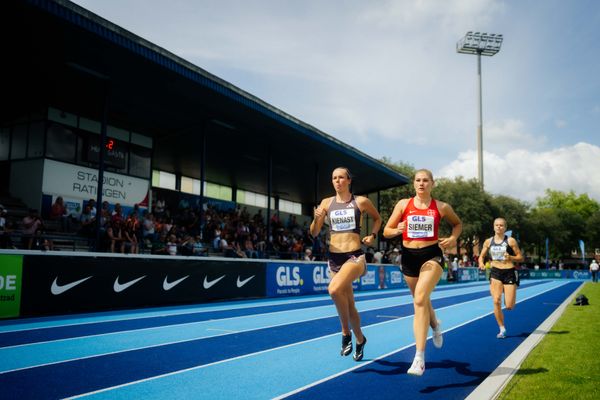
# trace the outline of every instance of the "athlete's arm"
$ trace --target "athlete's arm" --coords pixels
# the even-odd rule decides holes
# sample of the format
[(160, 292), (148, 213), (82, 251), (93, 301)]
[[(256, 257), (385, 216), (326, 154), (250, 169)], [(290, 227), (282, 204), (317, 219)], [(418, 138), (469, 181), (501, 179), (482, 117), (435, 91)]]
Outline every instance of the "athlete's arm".
[(314, 209), (314, 218), (310, 226), (309, 232), (312, 237), (317, 237), (320, 232), (324, 222), (325, 217), (327, 213), (328, 199), (323, 199), (318, 207)]
[(485, 269), (485, 263), (484, 261), (489, 249), (490, 243), (490, 239), (486, 239), (483, 244), (478, 260), (479, 268), (481, 269)]
[(505, 256), (505, 260), (513, 262), (520, 262), (524, 260), (524, 258), (516, 240), (514, 238), (510, 237), (509, 239), (508, 237), (508, 244), (513, 250), (515, 254), (516, 255), (510, 255), (506, 254)]
[(453, 209), (449, 204), (443, 202), (438, 202), (438, 206), (441, 203), (441, 207), (439, 207), (440, 212), (442, 217), (448, 221), (452, 226), (452, 232), (450, 236), (446, 238), (439, 238), (439, 244), (443, 249), (455, 246), (459, 237), (462, 232), (462, 222)]
[(370, 215), (373, 220), (373, 224), (371, 232), (366, 235), (361, 242), (368, 246), (372, 246), (375, 240), (376, 236), (380, 229), (382, 224), (382, 220), (379, 213), (372, 203), (367, 197), (361, 196), (357, 196), (356, 200), (360, 210), (366, 212)]
[(405, 207), (409, 199), (401, 199), (395, 206), (391, 216), (386, 224), (383, 232), (383, 236), (388, 239), (390, 239), (402, 235), (403, 231), (404, 231), (406, 222), (404, 221), (402, 222), (400, 221)]

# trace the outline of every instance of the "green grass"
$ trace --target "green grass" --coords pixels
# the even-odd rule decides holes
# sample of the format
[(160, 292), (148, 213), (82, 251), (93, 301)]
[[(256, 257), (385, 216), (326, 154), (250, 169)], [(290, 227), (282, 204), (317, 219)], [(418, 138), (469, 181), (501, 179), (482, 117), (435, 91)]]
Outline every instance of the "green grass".
[(570, 304), (551, 330), (528, 356), (502, 393), (499, 398), (503, 400), (547, 400), (564, 399), (573, 400), (600, 399), (600, 283), (594, 284), (587, 282), (576, 295), (583, 294), (589, 299), (590, 306), (574, 306)]

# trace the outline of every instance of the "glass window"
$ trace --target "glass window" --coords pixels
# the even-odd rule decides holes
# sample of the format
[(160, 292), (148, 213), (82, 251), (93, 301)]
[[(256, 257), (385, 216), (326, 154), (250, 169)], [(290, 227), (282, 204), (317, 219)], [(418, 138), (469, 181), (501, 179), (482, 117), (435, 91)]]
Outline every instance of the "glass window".
[(132, 175), (144, 178), (149, 178), (151, 171), (151, 151), (150, 149), (134, 145), (130, 145), (130, 169), (129, 173)]
[(233, 192), (231, 187), (220, 185), (214, 183), (206, 182), (205, 189), (206, 197), (228, 201), (232, 201)]
[(10, 130), (7, 128), (0, 128), (0, 160), (8, 160), (9, 151), (10, 139)]
[(44, 138), (45, 122), (38, 121), (40, 122), (34, 122), (30, 124), (29, 131), (28, 154), (28, 158), (33, 158), (42, 157), (43, 155)]
[(20, 124), (22, 125), (17, 125), (12, 128), (12, 141), (11, 158), (12, 160), (25, 158), (26, 154), (27, 132), (28, 128), (28, 124)]
[(156, 170), (152, 170), (152, 186), (162, 188), (173, 190), (176, 190), (176, 175), (167, 172)]
[(47, 145), (46, 156), (50, 158), (71, 162), (75, 161), (76, 149), (76, 136), (71, 129), (59, 124), (51, 124), (48, 129), (47, 136)]
[(301, 215), (301, 204), (299, 203), (294, 202), (281, 199), (279, 201), (279, 210), (285, 212), (298, 215)]
[(57, 122), (61, 124), (68, 125), (75, 127), (77, 127), (77, 116), (73, 114), (64, 112), (65, 111), (60, 110), (50, 107), (48, 110), (48, 120)]
[(181, 191), (187, 193), (198, 195), (200, 195), (200, 180), (184, 176), (182, 176), (181, 179)]

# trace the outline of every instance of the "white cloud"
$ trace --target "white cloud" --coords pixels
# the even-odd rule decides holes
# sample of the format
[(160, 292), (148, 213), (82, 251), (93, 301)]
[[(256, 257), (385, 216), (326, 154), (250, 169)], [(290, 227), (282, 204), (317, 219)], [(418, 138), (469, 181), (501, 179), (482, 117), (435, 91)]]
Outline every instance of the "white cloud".
[[(558, 190), (565, 192), (574, 191), (577, 195), (585, 194), (600, 202), (600, 174), (598, 170), (598, 160), (600, 160), (600, 146), (581, 142), (574, 145), (543, 152), (535, 152), (521, 148), (502, 155), (484, 152), (484, 180), (485, 190), (490, 193), (507, 195), (517, 199), (534, 203), (537, 197), (543, 197), (546, 189)], [(476, 166), (477, 154), (473, 151), (469, 151), (460, 154), (457, 160), (442, 168), (438, 176), (451, 178), (462, 176), (467, 179), (476, 177)]]
[(502, 121), (492, 121), (484, 127), (483, 137), (484, 149), (498, 155), (506, 154), (516, 147), (532, 149), (540, 149), (546, 142), (546, 138), (542, 135), (535, 135), (525, 132), (524, 124), (522, 121), (514, 119), (509, 119)]

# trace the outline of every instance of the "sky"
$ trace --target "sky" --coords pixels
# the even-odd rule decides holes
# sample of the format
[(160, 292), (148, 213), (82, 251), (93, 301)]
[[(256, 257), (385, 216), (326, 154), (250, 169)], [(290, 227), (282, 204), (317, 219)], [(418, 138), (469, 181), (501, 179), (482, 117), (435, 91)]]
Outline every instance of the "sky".
[(229, 82), (264, 101), (375, 158), (383, 158), (432, 170), (435, 178), (477, 178), (477, 131), (478, 119), (477, 56), (456, 53), (456, 44), (468, 31), (503, 34), (501, 51), (492, 57), (482, 57), (483, 169), (485, 191), (495, 195), (506, 195), (532, 204), (549, 189), (587, 195), (600, 203), (600, 1), (592, 0), (301, 0), (75, 0), (77, 4)]

